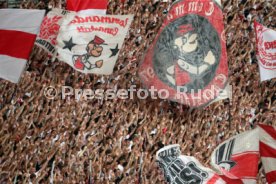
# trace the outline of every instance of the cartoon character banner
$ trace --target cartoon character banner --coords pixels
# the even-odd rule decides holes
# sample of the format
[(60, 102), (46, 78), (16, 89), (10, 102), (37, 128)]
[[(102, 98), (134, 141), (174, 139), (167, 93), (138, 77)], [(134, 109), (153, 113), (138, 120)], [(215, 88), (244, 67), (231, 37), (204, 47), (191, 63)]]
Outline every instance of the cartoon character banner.
[(261, 81), (263, 81), (271, 79), (276, 77), (276, 31), (275, 31), (264, 26), (255, 21), (254, 23), (256, 36), (257, 48), (257, 54), (259, 66)]
[(57, 48), (60, 60), (66, 62), (76, 70), (85, 73), (103, 74), (108, 75), (112, 73), (117, 59), (130, 25), (133, 19), (133, 15), (98, 15), (90, 16), (73, 13), (68, 13), (64, 21), (57, 39)]
[(149, 48), (141, 65), (140, 64), (139, 75), (145, 86), (150, 89), (152, 85), (158, 90), (167, 90), (169, 93), (168, 98), (175, 101), (194, 107), (199, 107), (210, 103), (216, 99), (225, 88), (228, 82), (228, 71), (227, 58), (222, 9), (217, 1), (207, 0), (185, 0), (175, 2), (171, 7), (165, 20), (160, 30), (153, 43)]
[(64, 10), (60, 9), (54, 9), (48, 13), (47, 16), (45, 16), (41, 25), (40, 32), (35, 42), (36, 45), (42, 48), (47, 52), (49, 56), (53, 56), (56, 52), (55, 45), (56, 47), (57, 42), (57, 38), (61, 24), (62, 24), (63, 19), (68, 12)]

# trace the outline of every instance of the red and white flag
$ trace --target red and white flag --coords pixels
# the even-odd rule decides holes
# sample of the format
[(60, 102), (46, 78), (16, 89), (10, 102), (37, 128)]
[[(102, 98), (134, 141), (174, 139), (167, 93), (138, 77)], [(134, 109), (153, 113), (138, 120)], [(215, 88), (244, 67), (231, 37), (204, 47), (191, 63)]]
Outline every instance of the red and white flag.
[(48, 13), (44, 18), (41, 25), (40, 31), (35, 42), (35, 44), (43, 49), (47, 52), (49, 56), (54, 56), (56, 53), (56, 49), (55, 47), (57, 43), (57, 38), (63, 19), (68, 12), (68, 11), (60, 9), (54, 9)]
[(270, 126), (264, 125), (259, 125), (260, 129), (260, 155), (263, 166), (265, 171), (266, 177), (268, 184), (276, 184), (276, 129)]
[(212, 184), (221, 184), (225, 183), (230, 184), (257, 184), (258, 165), (260, 158), (265, 171), (266, 178), (268, 184), (276, 184), (276, 128), (271, 126), (260, 124), (258, 127), (250, 131), (245, 132), (228, 139), (217, 147), (212, 154), (211, 159), (211, 164), (215, 170), (212, 170), (203, 166), (193, 157), (181, 155), (179, 145), (170, 145), (165, 147), (158, 151), (156, 156), (159, 166), (163, 169), (165, 177), (170, 184), (184, 184), (189, 183)]
[(260, 158), (264, 167), (268, 184), (276, 184), (276, 129), (271, 126), (260, 124), (259, 123), (258, 127), (250, 131), (248, 131), (233, 137), (227, 140), (218, 146), (213, 153), (211, 157), (211, 163), (212, 165), (218, 173), (224, 176), (224, 178), (231, 180), (232, 179), (240, 180), (240, 183), (249, 184), (255, 184), (258, 171), (258, 165)]
[(262, 81), (268, 80), (276, 77), (276, 31), (272, 30), (255, 21), (254, 23), (255, 29), (256, 39), (257, 55), (260, 73), (261, 82)]
[(219, 4), (214, 2), (214, 0), (185, 0), (173, 3), (159, 31), (146, 52), (143, 60), (140, 64), (138, 72), (142, 82), (147, 89), (154, 87), (160, 92), (166, 89), (167, 95), (163, 98), (184, 104), (193, 108), (197, 108), (205, 106), (217, 100), (228, 98), (231, 95), (228, 87), (228, 69), (226, 43), (222, 8)]
[(105, 15), (106, 13), (108, 2), (108, 0), (67, 0), (67, 10), (74, 11), (75, 11), (82, 14), (89, 15), (93, 14), (98, 15)]
[(25, 67), (27, 59), (28, 59), (30, 54), (33, 47), (36, 36), (39, 31), (42, 20), (44, 16), (45, 12), (44, 10), (35, 10), (13, 9), (1, 9), (0, 12), (0, 59), (0, 78), (2, 78), (10, 81), (16, 83), (18, 82), (23, 71)]
[(76, 70), (83, 73), (88, 73), (108, 75), (112, 74), (116, 62), (119, 55), (120, 50), (122, 47), (129, 28), (133, 19), (133, 15), (95, 15), (89, 16), (73, 12), (67, 14), (62, 23), (59, 34), (57, 38), (57, 44), (56, 48), (58, 53), (59, 60), (64, 61)]
[(259, 151), (259, 130), (257, 127), (256, 129), (242, 133), (227, 140), (221, 144), (216, 148), (212, 154), (211, 159), (211, 164), (218, 173), (225, 176), (230, 179), (234, 179), (241, 180), (243, 183), (250, 184), (256, 183), (256, 179), (258, 171)]

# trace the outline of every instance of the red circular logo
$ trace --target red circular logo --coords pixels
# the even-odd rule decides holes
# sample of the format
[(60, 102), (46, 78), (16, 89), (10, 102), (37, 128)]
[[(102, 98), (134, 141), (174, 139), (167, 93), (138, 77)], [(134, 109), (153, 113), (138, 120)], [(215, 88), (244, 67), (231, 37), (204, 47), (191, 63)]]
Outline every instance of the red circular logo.
[(228, 70), (226, 48), (224, 36), (223, 16), (222, 11), (218, 4), (210, 0), (200, 0), (198, 1), (181, 1), (173, 4), (166, 18), (153, 43), (149, 48), (141, 65), (140, 64), (139, 75), (146, 87), (149, 88), (153, 86), (158, 90), (162, 90), (166, 89), (169, 93), (169, 99), (175, 101), (188, 105), (191, 107), (197, 107), (205, 105), (216, 99), (221, 91), (225, 88), (228, 80)]
[(276, 69), (276, 40), (274, 35), (276, 34), (276, 31), (269, 29), (260, 24), (256, 22), (255, 23), (255, 29), (257, 37), (257, 53), (259, 62), (263, 68), (272, 70)]

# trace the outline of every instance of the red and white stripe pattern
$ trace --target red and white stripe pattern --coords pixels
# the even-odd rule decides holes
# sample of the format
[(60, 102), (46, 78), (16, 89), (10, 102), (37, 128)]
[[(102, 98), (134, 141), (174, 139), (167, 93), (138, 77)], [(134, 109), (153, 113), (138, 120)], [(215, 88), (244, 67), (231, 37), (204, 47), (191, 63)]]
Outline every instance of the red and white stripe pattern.
[[(195, 163), (196, 167), (207, 173), (208, 173), (208, 178), (206, 177), (202, 180), (202, 184), (256, 184), (256, 179), (258, 171), (258, 166), (260, 157), (266, 174), (267, 184), (276, 184), (276, 128), (268, 125), (259, 124), (257, 128), (240, 134), (233, 137), (220, 144), (214, 151), (211, 157), (211, 164), (216, 171), (212, 170), (203, 166), (193, 157), (180, 155), (179, 158), (186, 164), (191, 162)], [(162, 164), (159, 164), (165, 172), (165, 176), (173, 178), (177, 173), (170, 174), (171, 170), (173, 172), (175, 167), (172, 161), (178, 155), (173, 155), (174, 157), (170, 158), (170, 153), (178, 153), (172, 148), (177, 148), (178, 152), (180, 153), (179, 145), (171, 145), (163, 148), (157, 152), (157, 160)], [(190, 177), (182, 175), (182, 181), (187, 181)], [(171, 180), (171, 184), (174, 184), (173, 180)], [(177, 182), (183, 184), (187, 182)]]
[(260, 129), (260, 153), (262, 164), (264, 168), (266, 175), (266, 177), (268, 184), (276, 184), (276, 130), (274, 127), (265, 125), (259, 125)]
[(219, 145), (214, 151), (211, 157), (211, 164), (216, 170), (219, 174), (223, 175), (230, 180), (236, 180), (238, 184), (240, 182), (248, 184), (252, 184), (256, 183), (256, 178), (258, 171), (259, 151), (259, 147), (258, 143), (259, 139), (258, 135), (259, 129), (253, 129), (255, 130), (248, 131), (233, 137)]
[(74, 11), (75, 11), (84, 15), (105, 15), (106, 13), (108, 2), (108, 0), (67, 0), (67, 10)]
[(0, 48), (0, 78), (2, 78), (10, 81), (16, 83), (18, 82), (26, 64), (26, 60), (27, 60), (31, 52), (36, 36), (39, 31), (42, 20), (44, 16), (45, 10), (34, 10), (12, 9), (1, 9), (0, 12)]

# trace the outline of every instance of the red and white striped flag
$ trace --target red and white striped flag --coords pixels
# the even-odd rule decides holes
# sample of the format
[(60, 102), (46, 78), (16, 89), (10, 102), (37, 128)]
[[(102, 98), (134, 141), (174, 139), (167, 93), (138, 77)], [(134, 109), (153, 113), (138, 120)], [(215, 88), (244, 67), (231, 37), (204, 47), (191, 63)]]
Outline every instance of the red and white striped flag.
[(242, 133), (227, 140), (218, 146), (214, 151), (211, 157), (211, 164), (215, 170), (212, 170), (203, 166), (193, 157), (181, 155), (179, 145), (170, 145), (163, 148), (157, 152), (157, 159), (159, 166), (163, 169), (165, 177), (170, 184), (184, 184), (188, 183), (213, 184), (256, 184), (257, 181), (258, 165), (260, 158), (265, 171), (267, 182), (269, 184), (276, 184), (276, 128), (271, 126), (259, 124), (259, 126), (253, 130)]
[(89, 15), (93, 14), (98, 15), (105, 15), (106, 13), (108, 2), (108, 0), (67, 0), (67, 10), (74, 11), (75, 11), (82, 14)]
[(259, 137), (259, 129), (257, 128), (240, 134), (239, 134), (229, 139), (222, 143), (216, 148), (212, 154), (211, 159), (211, 164), (214, 168), (220, 175), (224, 175), (226, 178), (239, 180), (243, 183), (252, 184), (256, 183), (256, 179), (258, 171), (259, 153), (259, 143), (258, 145)]
[(108, 75), (112, 74), (115, 65), (129, 28), (133, 19), (133, 15), (93, 15), (89, 16), (73, 12), (69, 12), (63, 20), (57, 39), (57, 43), (56, 47), (58, 55), (58, 59), (65, 62), (78, 71), (84, 73), (99, 74)]
[(0, 78), (6, 79), (12, 82), (17, 83), (25, 67), (27, 59), (28, 59), (35, 41), (37, 33), (39, 32), (41, 22), (44, 16), (45, 12), (44, 10), (34, 10), (12, 9), (1, 9), (0, 12), (0, 48)]
[(264, 125), (259, 125), (260, 129), (260, 155), (263, 166), (265, 171), (266, 177), (268, 184), (276, 184), (276, 129), (270, 126)]
[(213, 153), (211, 159), (211, 164), (220, 174), (224, 175), (224, 179), (233, 179), (240, 180), (241, 183), (248, 184), (253, 184), (257, 182), (256, 179), (258, 171), (258, 165), (260, 157), (265, 171), (268, 184), (276, 184), (276, 129), (271, 126), (260, 124), (253, 130), (242, 133), (227, 140), (218, 146)]

